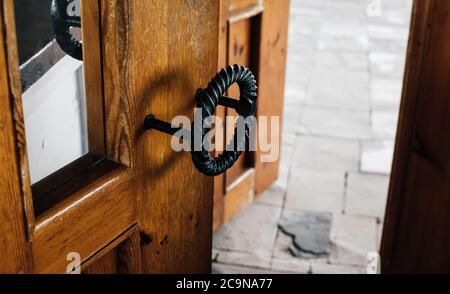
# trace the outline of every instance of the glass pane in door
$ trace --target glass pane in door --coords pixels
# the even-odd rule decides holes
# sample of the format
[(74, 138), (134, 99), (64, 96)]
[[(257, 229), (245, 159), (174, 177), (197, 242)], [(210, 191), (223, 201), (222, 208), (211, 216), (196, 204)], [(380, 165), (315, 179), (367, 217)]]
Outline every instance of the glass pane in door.
[[(32, 184), (36, 183), (88, 153), (88, 147), (86, 113), (86, 101), (84, 93), (83, 68), (83, 61), (75, 55), (77, 46), (66, 46), (72, 44), (81, 45), (81, 38), (79, 0), (15, 0), (15, 9), (20, 68), (23, 94), (22, 95), (30, 173)], [(56, 21), (51, 15), (51, 9), (59, 8), (59, 14), (65, 17), (63, 22), (60, 18)], [(64, 38), (56, 40), (57, 35)]]

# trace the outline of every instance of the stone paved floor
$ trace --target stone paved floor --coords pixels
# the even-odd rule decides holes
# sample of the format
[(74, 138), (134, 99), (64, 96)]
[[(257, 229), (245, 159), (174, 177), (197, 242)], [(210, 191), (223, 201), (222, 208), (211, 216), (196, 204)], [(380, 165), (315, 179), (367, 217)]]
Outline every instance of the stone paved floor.
[[(365, 271), (367, 254), (378, 250), (380, 241), (394, 142), (400, 97), (411, 6), (411, 0), (292, 0), (290, 27), (282, 155), (280, 177), (276, 184), (252, 205), (214, 235), (213, 272), (220, 273), (360, 273)], [(304, 210), (332, 213), (331, 239), (332, 251), (330, 257), (315, 259), (300, 259), (292, 256), (288, 249), (292, 242), (291, 238), (280, 231), (277, 226), (280, 217)], [(367, 4), (381, 2), (381, 11), (376, 8), (367, 12)]]

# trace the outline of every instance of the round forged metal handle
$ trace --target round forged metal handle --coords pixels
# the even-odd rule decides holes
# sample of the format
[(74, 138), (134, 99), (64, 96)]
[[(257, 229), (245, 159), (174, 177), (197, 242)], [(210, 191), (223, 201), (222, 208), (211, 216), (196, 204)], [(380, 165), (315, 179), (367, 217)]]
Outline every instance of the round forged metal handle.
[(70, 17), (68, 14), (68, 8), (70, 3), (66, 0), (53, 0), (51, 6), (51, 12), (50, 12), (53, 29), (55, 36), (56, 41), (63, 51), (70, 56), (78, 60), (83, 60), (82, 43), (74, 38), (73, 37), (70, 30), (71, 27), (81, 27), (81, 21), (79, 17)]
[[(254, 128), (257, 94), (257, 87), (255, 78), (253, 74), (249, 69), (239, 65), (232, 65), (221, 70), (212, 80), (206, 89), (200, 89), (196, 95), (197, 101), (197, 107), (201, 109), (201, 120), (194, 119), (191, 129), (191, 149), (192, 159), (195, 166), (200, 172), (208, 176), (215, 176), (223, 173), (227, 170), (232, 167), (249, 145), (250, 133), (253, 126)], [(238, 119), (245, 124), (245, 133), (243, 138), (237, 137), (240, 135), (236, 126), (233, 139), (229, 144), (225, 151), (217, 157), (212, 157), (206, 149), (204, 145), (205, 137), (211, 129), (211, 121), (209, 118), (214, 115), (215, 111), (227, 89), (236, 82), (240, 89), (240, 99), (235, 109), (239, 115)], [(202, 140), (197, 140), (198, 144), (194, 138), (194, 134), (202, 134)]]

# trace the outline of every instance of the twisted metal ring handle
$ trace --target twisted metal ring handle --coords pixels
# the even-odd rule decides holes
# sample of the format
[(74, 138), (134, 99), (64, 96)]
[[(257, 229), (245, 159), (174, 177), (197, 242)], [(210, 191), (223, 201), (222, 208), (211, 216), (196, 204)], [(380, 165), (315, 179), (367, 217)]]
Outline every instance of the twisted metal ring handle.
[[(215, 176), (220, 174), (231, 168), (248, 146), (251, 129), (254, 125), (257, 95), (257, 87), (255, 78), (253, 74), (249, 69), (239, 65), (233, 65), (221, 70), (212, 80), (206, 89), (200, 89), (197, 94), (197, 107), (201, 109), (202, 120), (194, 120), (191, 130), (192, 134), (191, 138), (192, 158), (195, 167), (202, 173), (209, 176)], [(228, 88), (235, 83), (239, 84), (240, 91), (240, 99), (235, 108), (239, 116), (239, 120), (243, 121), (245, 125), (245, 135), (243, 139), (238, 137), (239, 132), (236, 127), (233, 139), (226, 150), (216, 158), (211, 156), (204, 146), (204, 138), (211, 129), (211, 123), (209, 119), (215, 112), (216, 107), (220, 104), (225, 105), (234, 101), (223, 96)], [(194, 134), (202, 134), (202, 139), (195, 143)]]
[(79, 60), (83, 60), (82, 44), (79, 40), (74, 39), (70, 31), (70, 27), (81, 27), (81, 18), (76, 16), (69, 16), (67, 11), (70, 3), (66, 0), (53, 0), (52, 2), (50, 15), (51, 17), (53, 29), (55, 36), (56, 41), (63, 51), (72, 57)]

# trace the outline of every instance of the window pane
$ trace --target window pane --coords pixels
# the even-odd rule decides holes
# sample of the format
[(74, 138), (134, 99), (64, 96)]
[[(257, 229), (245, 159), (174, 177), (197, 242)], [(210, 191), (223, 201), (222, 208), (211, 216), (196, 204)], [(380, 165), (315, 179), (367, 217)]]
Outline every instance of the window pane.
[[(20, 66), (23, 93), (22, 97), (24, 112), (29, 163), (32, 185), (79, 158), (88, 153), (86, 113), (83, 77), (83, 62), (70, 56), (63, 51), (56, 41), (50, 15), (51, 0), (15, 0), (16, 19)], [(69, 30), (74, 39), (81, 41), (80, 27), (73, 28)], [(79, 6), (79, 0), (73, 1), (65, 1), (69, 8)]]

